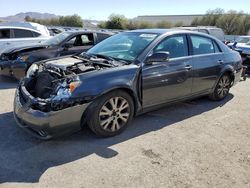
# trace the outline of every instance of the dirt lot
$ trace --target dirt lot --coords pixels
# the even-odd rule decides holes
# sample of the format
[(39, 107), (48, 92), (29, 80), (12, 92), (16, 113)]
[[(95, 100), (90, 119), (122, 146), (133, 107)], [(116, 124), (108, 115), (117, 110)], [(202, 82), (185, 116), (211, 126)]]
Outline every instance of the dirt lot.
[(250, 79), (240, 83), (231, 90), (231, 95), (223, 102), (212, 102), (205, 98), (178, 104), (149, 113), (136, 118), (131, 125), (123, 134), (113, 138), (105, 139), (98, 139), (88, 130), (66, 137), (46, 142), (35, 139), (18, 128), (15, 123), (12, 114), (12, 106), (15, 87), (16, 83), (8, 79), (1, 78), (0, 83), (0, 183), (0, 187), (131, 187), (234, 187), (239, 188), (250, 187)]

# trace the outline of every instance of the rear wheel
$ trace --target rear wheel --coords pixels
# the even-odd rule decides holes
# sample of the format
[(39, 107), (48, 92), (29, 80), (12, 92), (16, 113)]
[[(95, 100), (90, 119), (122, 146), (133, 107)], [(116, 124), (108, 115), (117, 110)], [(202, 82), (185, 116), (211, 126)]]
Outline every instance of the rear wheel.
[(213, 100), (218, 101), (222, 100), (228, 96), (230, 89), (232, 80), (229, 74), (224, 74), (219, 80), (213, 93), (211, 94), (210, 94), (209, 98)]
[(96, 100), (91, 106), (89, 110), (87, 123), (90, 128), (93, 132), (99, 136), (106, 137), (114, 136), (120, 133), (124, 130), (125, 130), (128, 125), (132, 119), (133, 118), (134, 110), (134, 106), (133, 101), (129, 94), (120, 90), (119, 90), (112, 92), (105, 95)]

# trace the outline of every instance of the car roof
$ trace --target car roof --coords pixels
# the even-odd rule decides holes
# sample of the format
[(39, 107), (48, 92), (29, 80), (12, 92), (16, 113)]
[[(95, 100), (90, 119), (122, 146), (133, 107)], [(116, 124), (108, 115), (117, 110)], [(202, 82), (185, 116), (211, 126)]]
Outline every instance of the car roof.
[(139, 29), (135, 30), (127, 31), (128, 32), (134, 32), (145, 33), (160, 34), (164, 34), (170, 32), (177, 31), (174, 29)]
[(90, 30), (68, 30), (70, 31), (65, 31), (65, 32), (73, 34), (77, 34), (88, 33), (96, 33), (107, 34), (112, 35), (115, 33), (109, 32), (100, 31)]
[[(174, 28), (172, 29), (141, 29), (129, 31), (127, 32), (137, 32), (142, 33), (157, 34), (161, 35), (166, 34), (172, 34), (185, 33), (202, 34), (200, 35), (204, 34), (196, 31), (193, 31), (181, 29)], [(207, 36), (206, 33), (205, 35)], [(210, 36), (209, 34), (208, 36)]]
[(218, 41), (219, 40), (215, 37), (211, 35), (203, 33), (196, 31), (187, 30), (178, 28), (174, 28), (170, 29), (141, 29), (129, 31), (126, 32), (130, 32), (145, 33), (152, 34), (165, 35), (182, 34), (193, 34), (202, 36), (214, 39), (214, 40)]
[(41, 34), (41, 32), (37, 30), (29, 28), (16, 26), (0, 26), (0, 29), (20, 29), (27, 30), (39, 33)]

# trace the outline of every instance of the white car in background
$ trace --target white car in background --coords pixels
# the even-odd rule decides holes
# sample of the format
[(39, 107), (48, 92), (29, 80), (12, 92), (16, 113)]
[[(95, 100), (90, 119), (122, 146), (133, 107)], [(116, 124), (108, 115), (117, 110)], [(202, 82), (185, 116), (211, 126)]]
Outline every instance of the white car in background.
[[(22, 45), (22, 44), (26, 45), (30, 43), (40, 43), (40, 42), (48, 39), (49, 38), (50, 38), (49, 32), (46, 27), (39, 24), (37, 24), (41, 26), (39, 31), (39, 28), (40, 27), (36, 27), (32, 28), (30, 27), (12, 26), (12, 24), (6, 25), (2, 25), (1, 23), (0, 28), (0, 54), (5, 48), (16, 45)], [(45, 27), (46, 29), (42, 28)], [(38, 28), (38, 29), (36, 29), (34, 28)]]
[(249, 49), (250, 37), (250, 36), (241, 36), (234, 42), (230, 42), (232, 43), (226, 44), (231, 48), (236, 48), (240, 47), (238, 48), (244, 47), (248, 47)]

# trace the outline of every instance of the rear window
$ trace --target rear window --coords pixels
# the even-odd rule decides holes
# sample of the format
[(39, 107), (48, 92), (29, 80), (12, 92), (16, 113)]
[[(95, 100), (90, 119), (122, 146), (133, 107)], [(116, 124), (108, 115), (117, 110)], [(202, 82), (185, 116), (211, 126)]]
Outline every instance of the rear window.
[(10, 38), (10, 29), (0, 29), (0, 39), (6, 39)]
[(20, 29), (14, 29), (14, 34), (15, 38), (28, 38), (33, 37), (33, 35), (32, 31)]

